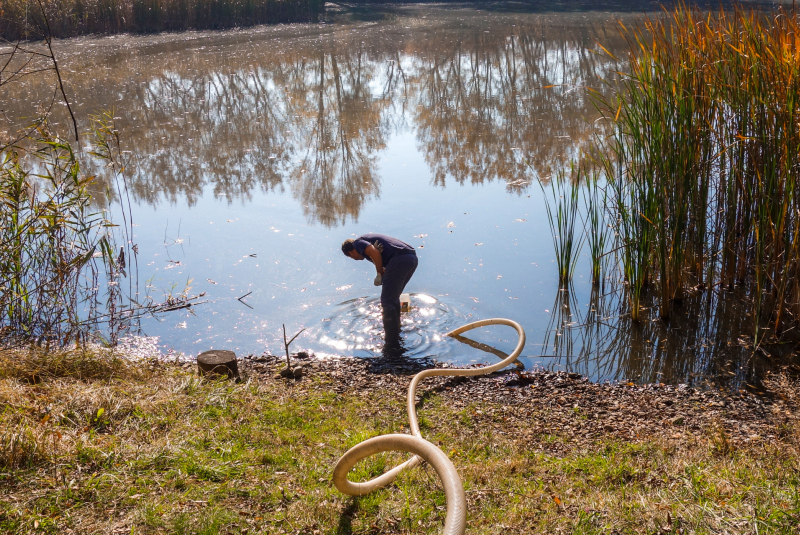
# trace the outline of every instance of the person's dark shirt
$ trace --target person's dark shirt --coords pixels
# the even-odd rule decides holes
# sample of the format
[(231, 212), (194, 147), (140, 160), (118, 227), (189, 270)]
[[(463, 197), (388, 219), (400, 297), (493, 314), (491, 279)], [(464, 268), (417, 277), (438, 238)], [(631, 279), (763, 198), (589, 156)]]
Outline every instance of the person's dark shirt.
[(369, 245), (373, 245), (381, 254), (382, 261), (384, 268), (389, 262), (389, 261), (397, 256), (408, 254), (415, 254), (415, 249), (411, 246), (395, 238), (381, 234), (372, 233), (365, 234), (355, 239), (353, 243), (355, 250), (362, 256), (371, 262), (371, 258), (365, 254), (365, 250)]

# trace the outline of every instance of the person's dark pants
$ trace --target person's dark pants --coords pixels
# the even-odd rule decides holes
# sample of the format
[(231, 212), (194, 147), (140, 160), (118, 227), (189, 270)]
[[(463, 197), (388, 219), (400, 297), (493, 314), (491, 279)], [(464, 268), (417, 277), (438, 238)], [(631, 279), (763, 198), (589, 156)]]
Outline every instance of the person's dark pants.
[(382, 287), (381, 298), (383, 321), (385, 336), (385, 342), (387, 346), (395, 346), (399, 344), (400, 330), (400, 317), (401, 307), (399, 298), (405, 287), (417, 268), (418, 260), (416, 254), (405, 254), (391, 259), (385, 268), (382, 280)]

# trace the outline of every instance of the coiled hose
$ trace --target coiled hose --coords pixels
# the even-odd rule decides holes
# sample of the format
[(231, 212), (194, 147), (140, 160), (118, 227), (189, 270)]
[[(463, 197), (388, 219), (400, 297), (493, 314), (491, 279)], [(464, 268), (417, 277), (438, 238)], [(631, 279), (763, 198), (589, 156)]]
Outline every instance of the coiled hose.
[[(490, 366), (471, 369), (427, 369), (414, 376), (408, 388), (407, 406), (411, 435), (399, 434), (384, 435), (372, 438), (360, 443), (349, 450), (339, 459), (333, 470), (333, 483), (340, 492), (353, 496), (361, 496), (392, 483), (403, 470), (416, 466), (423, 460), (427, 461), (435, 470), (443, 484), (446, 498), (447, 508), (443, 535), (463, 535), (466, 525), (466, 502), (462, 482), (452, 462), (438, 447), (421, 437), (415, 406), (416, 387), (423, 378), (437, 376), (474, 376), (492, 373), (506, 367), (517, 359), (525, 344), (526, 337), (523, 329), (519, 324), (511, 320), (500, 318), (494, 318), (470, 323), (446, 334), (450, 336), (456, 336), (473, 329), (493, 325), (507, 325), (516, 329), (518, 334), (518, 342), (513, 352), (502, 361)], [(359, 483), (353, 483), (347, 479), (347, 474), (358, 462), (375, 454), (388, 451), (401, 451), (415, 454), (412, 458), (374, 479)]]

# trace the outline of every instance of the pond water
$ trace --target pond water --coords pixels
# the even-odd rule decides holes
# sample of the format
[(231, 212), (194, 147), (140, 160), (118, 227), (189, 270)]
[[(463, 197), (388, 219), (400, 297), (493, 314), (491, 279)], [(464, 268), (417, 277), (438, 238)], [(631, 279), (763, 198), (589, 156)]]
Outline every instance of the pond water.
[[(527, 331), (524, 365), (576, 371), (596, 380), (695, 383), (711, 380), (736, 387), (756, 381), (770, 363), (746, 347), (750, 326), (729, 300), (716, 299), (710, 307), (687, 298), (668, 327), (653, 318), (635, 326), (626, 318), (618, 271), (611, 272), (602, 289), (592, 289), (585, 250), (570, 291), (559, 290), (552, 243), (540, 184), (590, 146), (598, 115), (585, 88), (606, 92), (618, 66), (598, 46), (621, 56), (628, 49), (617, 28), (641, 20), (642, 2), (595, 4), (542, 3), (531, 12), (438, 6), (394, 7), (371, 12), (345, 11), (332, 6), (325, 23), (252, 28), (239, 31), (73, 39), (57, 43), (65, 82), (82, 125), (88, 115), (112, 108), (130, 160), (128, 170), (141, 290), (159, 299), (171, 292), (205, 293), (201, 305), (141, 321), (141, 331), (166, 346), (191, 355), (216, 347), (240, 353), (282, 352), (282, 323), (290, 335), (305, 328), (291, 349), (366, 357), (379, 354), (382, 330), (373, 266), (342, 256), (341, 241), (370, 231), (398, 237), (418, 249), (419, 267), (406, 290), (412, 293), (412, 311), (404, 316), (405, 344), (409, 358), (429, 357), (459, 364), (496, 361), (496, 355), (442, 336), (468, 321), (499, 316), (517, 320)], [(47, 99), (43, 85), (28, 81), (3, 106), (14, 120), (23, 120), (23, 103)], [(496, 326), (469, 336), (500, 351), (511, 351), (516, 341), (511, 329)]]

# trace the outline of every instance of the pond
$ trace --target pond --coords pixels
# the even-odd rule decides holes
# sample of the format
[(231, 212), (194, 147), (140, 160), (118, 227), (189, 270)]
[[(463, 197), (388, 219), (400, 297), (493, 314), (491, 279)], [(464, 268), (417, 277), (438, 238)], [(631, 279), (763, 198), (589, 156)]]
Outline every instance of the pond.
[[(330, 7), (326, 22), (229, 31), (74, 39), (56, 43), (66, 85), (79, 119), (112, 108), (130, 160), (127, 170), (138, 254), (139, 292), (160, 299), (171, 293), (205, 294), (197, 306), (142, 320), (141, 331), (165, 347), (191, 354), (218, 347), (242, 353), (283, 352), (282, 324), (290, 335), (305, 328), (291, 349), (369, 358), (380, 353), (382, 329), (373, 266), (343, 257), (340, 242), (367, 232), (380, 232), (400, 238), (418, 249), (419, 267), (406, 290), (412, 294), (412, 309), (403, 319), (407, 356), (465, 364), (496, 361), (496, 355), (443, 336), (452, 328), (481, 318), (504, 317), (519, 321), (527, 331), (524, 366), (574, 371), (596, 380), (691, 383), (711, 381), (737, 387), (756, 382), (771, 362), (748, 348), (749, 324), (731, 301), (717, 298), (710, 306), (688, 297), (667, 326), (653, 314), (637, 325), (626, 318), (619, 270), (608, 271), (606, 285), (592, 288), (586, 250), (582, 252), (571, 289), (560, 291), (542, 185), (590, 146), (598, 114), (585, 88), (607, 93), (619, 67), (600, 47), (622, 57), (628, 48), (618, 29), (642, 19), (640, 2), (569, 4), (553, 2), (525, 12), (460, 6), (402, 6), (367, 12)], [(517, 340), (509, 328), (496, 327), (474, 333), (474, 339), (500, 351), (510, 352)], [(30, 80), (4, 109), (21, 121), (21, 101), (45, 100), (44, 87)]]

